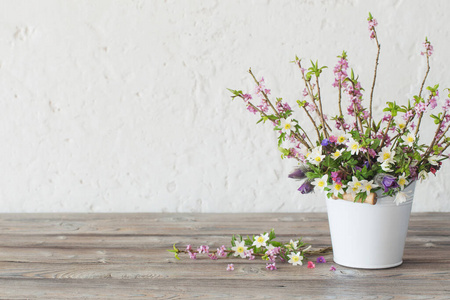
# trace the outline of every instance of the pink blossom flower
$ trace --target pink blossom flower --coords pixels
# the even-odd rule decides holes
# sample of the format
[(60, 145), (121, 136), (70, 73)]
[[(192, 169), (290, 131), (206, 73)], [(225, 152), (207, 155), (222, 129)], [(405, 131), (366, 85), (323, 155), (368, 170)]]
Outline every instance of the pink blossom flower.
[(315, 265), (312, 261), (308, 261), (308, 263), (307, 268), (312, 269), (316, 268), (315, 267)]
[(223, 245), (219, 248), (217, 248), (217, 255), (221, 257), (223, 257), (227, 255), (225, 251), (226, 249), (227, 248)]
[(312, 103), (306, 103), (306, 109), (307, 107), (308, 111), (313, 112), (317, 109), (316, 105)]
[(320, 257), (317, 257), (316, 262), (319, 263), (326, 263), (326, 259), (322, 256), (318, 256)]
[(383, 122), (387, 122), (393, 117), (391, 115), (387, 114), (388, 115), (384, 115), (382, 121)]
[(416, 104), (414, 108), (417, 114), (419, 114), (425, 111), (427, 106), (426, 105), (426, 104), (422, 102), (418, 102), (420, 103)]
[(444, 111), (448, 111), (450, 108), (450, 99), (446, 99), (444, 103), (443, 108)]
[(426, 37), (426, 41), (423, 44), (423, 45), (425, 49), (425, 51), (421, 52), (421, 55), (425, 55), (430, 56), (433, 54), (433, 47), (430, 42), (429, 42), (427, 38)]
[(253, 97), (249, 94), (243, 94), (242, 96), (245, 101), (251, 100), (252, 98)]
[(329, 139), (330, 142), (335, 143), (337, 142), (337, 137), (335, 136), (330, 136)]
[(304, 88), (303, 93), (302, 93), (304, 97), (308, 96), (308, 92), (306, 88)]
[(211, 258), (209, 259), (215, 260), (219, 259), (218, 258), (216, 254), (210, 253), (212, 254), (207, 255)]
[(433, 109), (437, 107), (437, 102), (435, 97), (433, 97), (429, 100), (428, 105), (431, 109)]
[(256, 110), (252, 105), (247, 105), (247, 110), (254, 114), (258, 113), (257, 112), (257, 108)]
[(271, 91), (270, 89), (264, 89), (264, 93), (268, 95), (272, 92)]
[(225, 270), (230, 271), (234, 271), (234, 264), (228, 264), (227, 269)]
[(191, 252), (192, 250), (192, 246), (189, 244), (188, 246), (187, 244), (186, 251)]
[(413, 110), (408, 110), (410, 111), (407, 111), (403, 117), (405, 121), (414, 116), (414, 114)]
[(200, 253), (209, 253), (209, 246), (205, 245), (201, 245), (201, 246), (197, 248), (197, 252)]
[(264, 99), (259, 106), (258, 104), (258, 108), (265, 113), (267, 113), (269, 109), (269, 105), (268, 104)]
[(276, 264), (274, 263), (269, 263), (266, 265), (266, 269), (268, 270), (272, 270), (272, 271), (277, 269), (276, 266)]
[(336, 271), (336, 269), (333, 264), (330, 268), (330, 271)]
[(198, 253), (195, 253), (189, 252), (190, 259), (194, 259), (195, 261), (197, 254)]

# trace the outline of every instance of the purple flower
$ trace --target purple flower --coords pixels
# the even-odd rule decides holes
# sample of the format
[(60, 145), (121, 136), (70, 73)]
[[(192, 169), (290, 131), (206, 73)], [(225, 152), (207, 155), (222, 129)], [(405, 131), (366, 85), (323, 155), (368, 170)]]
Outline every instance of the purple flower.
[(310, 181), (306, 181), (299, 187), (298, 191), (299, 191), (303, 194), (307, 194), (311, 192), (313, 189), (313, 187)]
[(298, 179), (302, 179), (306, 177), (304, 170), (301, 168), (297, 168), (299, 169), (295, 169), (292, 173), (288, 175), (288, 178)]
[[(369, 170), (371, 169), (370, 163), (367, 161), (365, 161), (363, 165), (363, 167), (366, 167), (368, 171)], [(372, 150), (371, 148), (370, 150)]]
[(316, 261), (318, 263), (326, 263), (326, 259), (322, 256), (321, 256), (317, 258)]
[(399, 186), (397, 182), (396, 183), (396, 179), (394, 176), (386, 175), (385, 175), (382, 180), (382, 185), (384, 188), (384, 192), (388, 192), (389, 189), (398, 188)]
[(328, 139), (323, 139), (321, 143), (322, 146), (328, 146), (330, 142)]

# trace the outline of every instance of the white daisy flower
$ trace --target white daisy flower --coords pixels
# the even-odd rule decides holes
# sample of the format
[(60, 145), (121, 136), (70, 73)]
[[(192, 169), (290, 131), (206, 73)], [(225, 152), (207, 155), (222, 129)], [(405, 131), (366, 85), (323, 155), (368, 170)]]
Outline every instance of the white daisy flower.
[(360, 146), (359, 143), (352, 138), (351, 137), (347, 145), (349, 152), (350, 150), (352, 155), (356, 154), (356, 155), (358, 154), (360, 150)]
[(361, 181), (362, 185), (362, 191), (366, 192), (367, 196), (371, 193), (371, 190), (377, 187), (378, 187), (378, 185), (374, 183), (373, 184), (373, 180), (370, 181), (364, 180)]
[(347, 192), (353, 195), (355, 195), (360, 192), (362, 191), (362, 185), (361, 181), (359, 181), (354, 175), (351, 182), (348, 182), (348, 185)]
[(280, 123), (281, 129), (281, 130), (284, 134), (285, 132), (287, 136), (289, 136), (295, 125), (292, 120), (292, 118), (288, 118), (286, 119), (281, 119), (281, 125)]
[(234, 251), (234, 256), (239, 256), (242, 258), (246, 258), (246, 252), (248, 248), (245, 245), (245, 241), (239, 242), (236, 241), (235, 244), (235, 246), (230, 249)]
[(405, 176), (405, 173), (403, 173), (399, 178), (397, 182), (401, 188), (401, 190), (403, 190), (406, 184), (407, 185), (409, 183)]
[(335, 152), (331, 154), (332, 159), (336, 160), (338, 158), (342, 155), (342, 152), (340, 150), (336, 150)]
[(325, 157), (325, 155), (322, 155), (322, 146), (317, 146), (319, 147), (314, 148), (311, 153), (308, 157), (309, 162), (315, 165), (318, 165), (322, 162)]
[(266, 243), (269, 239), (269, 233), (265, 233), (267, 234), (261, 234), (261, 235), (256, 237), (254, 242), (253, 242), (252, 246), (256, 246), (256, 248), (260, 248), (262, 246), (266, 247), (267, 245)]
[(351, 137), (351, 135), (342, 131), (340, 132), (336, 135), (337, 139), (337, 143), (339, 144), (343, 144), (347, 142)]
[(391, 162), (393, 162), (395, 153), (394, 151), (390, 151), (389, 147), (383, 147), (378, 155), (379, 156), (377, 160), (378, 162), (382, 163), (386, 161)]
[(335, 197), (338, 197), (339, 194), (344, 194), (344, 192), (343, 188), (345, 188), (342, 183), (338, 183), (336, 182), (332, 185), (331, 190), (331, 191)]
[(327, 187), (328, 174), (325, 174), (322, 178), (318, 178), (314, 179), (314, 180), (311, 184), (315, 186), (314, 189), (314, 191), (319, 191), (323, 192), (325, 187)]
[(406, 126), (406, 122), (403, 117), (397, 117), (395, 121), (397, 125), (397, 127), (401, 130), (403, 130)]
[(407, 196), (405, 192), (398, 192), (395, 197), (394, 202), (397, 206), (402, 203), (406, 202), (407, 198)]
[(291, 254), (288, 254), (288, 257), (291, 259), (287, 262), (295, 266), (296, 265), (302, 265), (303, 256), (300, 255), (300, 252), (294, 253), (295, 252), (291, 252)]
[(411, 133), (408, 133), (408, 134), (405, 139), (405, 144), (408, 146), (412, 147), (416, 138), (415, 139), (415, 135)]

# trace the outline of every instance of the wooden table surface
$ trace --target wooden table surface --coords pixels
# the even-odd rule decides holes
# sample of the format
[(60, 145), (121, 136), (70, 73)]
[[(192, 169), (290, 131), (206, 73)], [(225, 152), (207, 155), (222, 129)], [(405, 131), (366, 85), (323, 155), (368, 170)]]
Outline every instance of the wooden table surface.
[[(283, 214), (60, 214), (0, 214), (0, 299), (210, 299), (214, 298), (233, 299), (260, 299), (264, 298), (285, 299), (361, 299), (450, 299), (450, 213), (427, 213), (413, 214), (411, 218), (403, 263), (400, 267), (382, 270), (365, 270), (342, 267), (333, 263), (331, 254), (324, 256), (329, 261), (325, 264), (316, 264), (316, 269), (309, 269), (305, 266), (293, 266), (286, 263), (277, 263), (278, 271), (267, 271), (265, 262), (257, 258), (253, 261), (235, 258), (221, 259), (214, 261), (204, 256), (194, 261), (182, 255), (179, 262), (167, 250), (175, 243), (181, 248), (188, 244), (196, 245), (207, 244), (213, 247), (230, 244), (231, 234), (257, 234), (275, 228), (277, 240), (287, 242), (292, 238), (303, 236), (303, 240), (318, 248), (331, 245), (326, 214), (310, 213)], [(234, 263), (235, 271), (226, 271), (227, 263)], [(329, 271), (331, 264), (337, 268), (336, 272)]]

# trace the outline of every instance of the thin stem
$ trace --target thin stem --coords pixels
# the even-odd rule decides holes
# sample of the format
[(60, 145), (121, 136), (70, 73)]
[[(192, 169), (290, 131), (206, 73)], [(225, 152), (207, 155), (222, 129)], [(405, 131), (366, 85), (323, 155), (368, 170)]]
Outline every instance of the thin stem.
[(321, 138), (320, 137), (320, 133), (318, 128), (314, 120), (305, 107), (303, 105), (303, 108), (306, 113), (313, 124), (315, 129), (318, 136), (318, 137), (319, 142)]
[(322, 105), (320, 90), (319, 81), (318, 77), (316, 75), (316, 81), (318, 93), (318, 100), (320, 108), (320, 112), (321, 122), (322, 124), (325, 137), (328, 138), (328, 133), (326, 129), (327, 129), (325, 124), (323, 112)]
[(387, 133), (393, 120), (393, 117), (391, 117), (387, 126), (383, 135), (382, 141), (381, 142), (379, 148), (380, 150), (384, 145), (384, 143), (386, 139), (387, 135)]
[(378, 41), (377, 35), (375, 29), (376, 28), (373, 28), (375, 39), (377, 46), (378, 50), (377, 51), (376, 61), (375, 65), (373, 81), (370, 96), (370, 101), (369, 108), (370, 106), (369, 123), (368, 125), (369, 129), (369, 134), (371, 129), (372, 123), (372, 106), (374, 89), (376, 81), (377, 71), (378, 64), (380, 52), (380, 45)]
[(426, 73), (425, 75), (422, 83), (421, 86), (418, 97), (420, 98), (422, 93), (423, 89), (424, 86), (428, 75), (430, 70), (429, 59), (428, 53), (426, 54), (427, 60), (427, 68)]
[[(322, 254), (327, 254), (332, 252), (332, 247), (324, 247), (326, 248), (322, 248), (315, 250), (310, 250), (304, 251), (304, 253), (302, 254), (310, 256)], [(198, 253), (197, 251), (193, 251), (183, 250), (177, 249), (179, 254), (180, 253), (188, 254), (191, 253)], [(260, 257), (267, 255), (264, 253), (254, 253), (251, 255), (256, 256), (262, 256)], [(230, 250), (223, 250), (224, 253), (234, 253), (234, 251)], [(215, 250), (217, 251), (210, 251), (207, 253), (211, 254), (215, 254), (219, 251)]]

